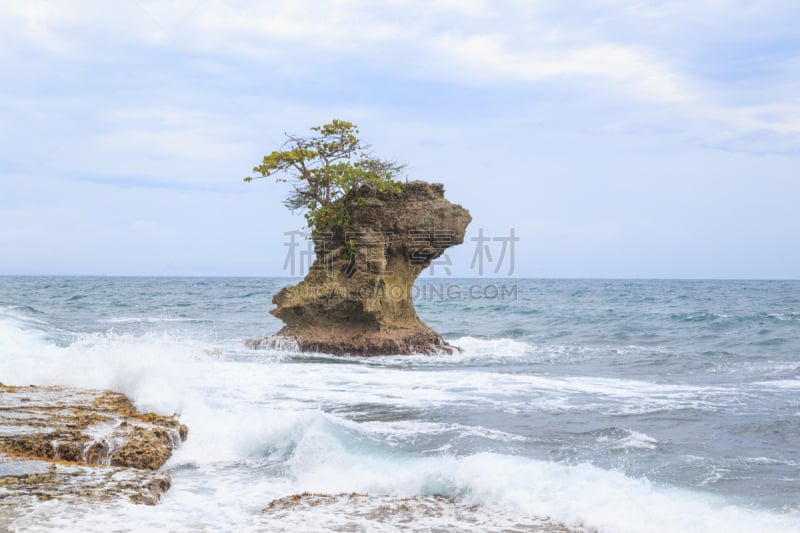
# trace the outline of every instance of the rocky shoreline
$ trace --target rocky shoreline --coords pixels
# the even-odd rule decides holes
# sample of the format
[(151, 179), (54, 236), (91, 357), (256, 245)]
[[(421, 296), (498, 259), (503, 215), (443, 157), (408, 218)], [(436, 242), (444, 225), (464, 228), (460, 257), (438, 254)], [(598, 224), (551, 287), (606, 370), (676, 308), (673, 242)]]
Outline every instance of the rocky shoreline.
[(115, 392), (62, 387), (0, 385), (0, 518), (11, 517), (37, 501), (56, 499), (81, 502), (126, 500), (139, 504), (156, 505), (172, 483), (169, 474), (159, 470), (188, 435), (188, 428), (174, 416), (163, 416), (150, 413), (139, 413), (125, 396)]
[[(343, 493), (333, 494), (304, 492), (272, 500), (261, 511), (262, 525), (269, 527), (269, 531), (284, 532), (303, 530), (361, 530), (364, 523), (376, 524), (375, 528), (394, 531), (457, 531), (465, 524), (488, 531), (505, 531), (523, 533), (597, 533), (579, 526), (567, 526), (546, 518), (498, 517), (482, 506), (461, 502), (455, 498), (438, 495), (413, 496), (409, 497), (355, 493)], [(324, 516), (337, 516), (335, 524), (326, 522)], [(349, 528), (342, 527), (342, 516), (349, 517)]]

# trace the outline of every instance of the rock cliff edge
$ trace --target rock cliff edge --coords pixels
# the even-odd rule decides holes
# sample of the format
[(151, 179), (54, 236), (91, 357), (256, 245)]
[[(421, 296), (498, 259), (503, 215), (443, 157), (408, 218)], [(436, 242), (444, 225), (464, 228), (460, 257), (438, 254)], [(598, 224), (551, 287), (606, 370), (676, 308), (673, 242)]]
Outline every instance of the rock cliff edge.
[(183, 441), (187, 438), (188, 428), (174, 416), (162, 416), (151, 413), (139, 413), (125, 396), (115, 392), (58, 387), (12, 386), (0, 383), (0, 531), (4, 531), (4, 522), (29, 513), (35, 501), (58, 499), (65, 502), (111, 501), (126, 497), (132, 502), (142, 504), (157, 504), (172, 482), (167, 472), (159, 470)]

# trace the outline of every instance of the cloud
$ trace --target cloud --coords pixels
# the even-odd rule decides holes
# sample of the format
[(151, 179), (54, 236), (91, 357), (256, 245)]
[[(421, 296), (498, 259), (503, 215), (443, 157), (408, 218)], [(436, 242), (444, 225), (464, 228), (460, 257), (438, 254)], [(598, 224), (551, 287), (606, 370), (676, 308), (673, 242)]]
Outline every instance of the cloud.
[(53, 53), (64, 54), (73, 50), (71, 43), (66, 39), (61, 31), (64, 24), (68, 24), (77, 20), (77, 14), (67, 9), (65, 4), (54, 4), (40, 0), (12, 0), (3, 4), (0, 25), (4, 37), (0, 42), (0, 50), (10, 55), (14, 52), (14, 44), (24, 43), (28, 45), (35, 43), (35, 47)]
[(595, 80), (614, 90), (647, 100), (670, 103), (690, 101), (695, 97), (681, 75), (647, 54), (637, 47), (603, 43), (567, 51), (550, 49), (514, 50), (506, 42), (502, 34), (483, 34), (464, 37), (447, 35), (435, 41), (446, 63), (456, 63), (470, 78), (506, 85), (521, 82), (556, 80), (572, 77)]
[[(96, 61), (132, 51), (160, 62), (165, 54), (181, 54), (206, 74), (245, 83), (241, 77), (252, 76), (280, 88), (284, 81), (300, 86), (344, 83), (334, 75), (344, 72), (355, 87), (380, 71), (406, 84), (429, 82), (499, 91), (544, 85), (600, 102), (610, 99), (633, 99), (629, 119), (675, 124), (712, 144), (737, 137), (739, 148), (760, 131), (786, 138), (775, 147), (791, 148), (800, 129), (800, 102), (790, 96), (791, 76), (778, 73), (758, 95), (752, 91), (744, 102), (736, 87), (706, 75), (705, 58), (691, 58), (683, 47), (683, 40), (707, 46), (697, 22), (706, 20), (725, 40), (759, 38), (760, 32), (744, 32), (748, 17), (760, 22), (767, 16), (752, 8), (732, 10), (726, 0), (675, 1), (652, 4), (631, 0), (608, 0), (565, 6), (557, 3), (516, 1), (501, 2), (438, 0), (431, 2), (400, 0), (377, 4), (363, 0), (264, 2), (218, 0), (213, 2), (137, 0), (114, 4), (92, 0), (57, 3), (29, 0), (6, 2), (0, 31), (8, 32), (13, 49), (33, 48), (77, 62)], [(125, 145), (168, 157), (202, 157), (220, 150), (232, 154), (237, 150), (225, 128), (208, 128), (188, 120), (175, 126), (156, 117), (151, 127), (131, 126), (129, 120), (120, 120), (118, 130), (98, 142), (98, 148), (117, 150)], [(773, 1), (770, 22), (791, 10), (791, 5)], [(787, 51), (778, 60), (792, 61)], [(624, 125), (625, 116), (614, 118)]]

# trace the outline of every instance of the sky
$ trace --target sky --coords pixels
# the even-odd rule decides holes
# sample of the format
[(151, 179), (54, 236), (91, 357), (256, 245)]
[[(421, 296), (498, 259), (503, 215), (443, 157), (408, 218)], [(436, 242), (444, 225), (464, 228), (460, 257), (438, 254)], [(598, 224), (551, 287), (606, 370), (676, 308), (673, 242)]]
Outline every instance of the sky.
[[(740, 2), (713, 0), (647, 2), (630, 0), (559, 1), (475, 0), (303, 1), (3, 0), (0, 13), (0, 275), (165, 275), (288, 276), (288, 232), (304, 229), (304, 218), (282, 206), (288, 186), (267, 180), (242, 182), (264, 155), (281, 146), (287, 133), (301, 134), (336, 117), (354, 122), (377, 156), (406, 163), (403, 178), (444, 182), (447, 198), (468, 208), (473, 217), (465, 243), (449, 252), (450, 276), (581, 278), (800, 278), (800, 5), (796, 0)], [(500, 261), (501, 247), (512, 231), (519, 239)], [(479, 234), (489, 238), (479, 273)], [(434, 275), (448, 276), (441, 264)]]

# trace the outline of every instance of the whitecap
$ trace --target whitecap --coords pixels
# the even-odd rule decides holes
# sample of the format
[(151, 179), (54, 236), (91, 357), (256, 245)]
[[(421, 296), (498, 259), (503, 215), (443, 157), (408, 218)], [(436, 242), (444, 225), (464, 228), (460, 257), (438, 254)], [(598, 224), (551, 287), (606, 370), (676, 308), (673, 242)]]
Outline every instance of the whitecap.
[(643, 433), (631, 430), (624, 430), (625, 434), (621, 436), (600, 435), (595, 441), (611, 449), (617, 450), (638, 449), (656, 449), (658, 440)]

